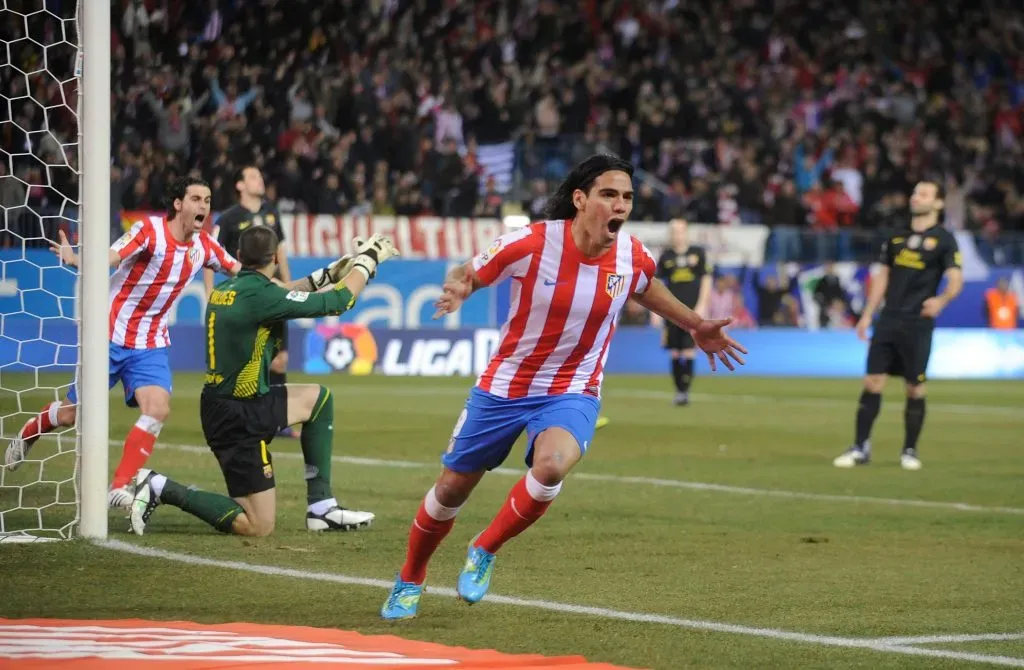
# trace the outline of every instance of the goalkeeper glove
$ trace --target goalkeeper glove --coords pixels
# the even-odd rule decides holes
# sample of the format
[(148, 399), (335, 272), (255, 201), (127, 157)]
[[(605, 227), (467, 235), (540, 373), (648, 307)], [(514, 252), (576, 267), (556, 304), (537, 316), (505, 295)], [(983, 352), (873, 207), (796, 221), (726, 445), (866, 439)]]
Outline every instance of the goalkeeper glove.
[(367, 281), (375, 277), (377, 265), (399, 254), (390, 239), (379, 234), (374, 234), (365, 241), (358, 237), (353, 240), (355, 247), (352, 270), (360, 270), (366, 275)]
[(331, 284), (335, 284), (341, 281), (352, 269), (354, 262), (352, 255), (347, 254), (323, 268), (319, 269), (310, 274), (307, 278), (314, 292), (319, 290)]

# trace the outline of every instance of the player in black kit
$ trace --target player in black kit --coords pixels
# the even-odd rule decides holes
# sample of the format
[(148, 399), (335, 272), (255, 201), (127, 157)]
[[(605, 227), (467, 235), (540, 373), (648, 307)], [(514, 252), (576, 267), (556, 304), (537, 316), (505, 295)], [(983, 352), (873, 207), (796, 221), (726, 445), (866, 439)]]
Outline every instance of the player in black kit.
[[(688, 236), (688, 221), (678, 218), (670, 221), (671, 247), (664, 250), (658, 261), (657, 276), (662, 279), (676, 298), (701, 315), (706, 315), (706, 307), (711, 288), (713, 268), (703, 248), (689, 245)], [(677, 391), (674, 399), (675, 405), (687, 405), (689, 401), (689, 390), (693, 379), (696, 348), (691, 333), (667, 322), (664, 327), (663, 346), (670, 352), (672, 376)]]
[[(217, 219), (214, 233), (219, 243), (232, 254), (237, 251), (239, 237), (243, 231), (251, 226), (266, 226), (272, 228), (277, 235), (281, 245), (280, 264), (275, 279), (287, 284), (291, 279), (288, 261), (284, 246), (285, 237), (282, 229), (280, 215), (275, 205), (265, 198), (265, 183), (261, 169), (254, 165), (246, 165), (235, 172), (235, 185), (238, 195), (238, 202), (220, 214)], [(280, 351), (271, 362), (269, 382), (272, 386), (286, 384), (286, 372), (288, 364), (288, 336), (285, 328)], [(207, 297), (212, 292), (214, 284), (214, 273), (210, 270), (204, 270), (204, 279)], [(281, 432), (283, 436), (295, 437), (294, 432), (290, 427)]]
[[(834, 460), (834, 466), (846, 468), (869, 463), (871, 454), (870, 431), (880, 409), (881, 397), (888, 375), (903, 376), (906, 385), (905, 436), (900, 465), (907, 470), (919, 470), (922, 465), (917, 453), (917, 441), (924, 423), (926, 370), (930, 354), (935, 317), (960, 293), (963, 285), (960, 255), (954, 235), (938, 225), (943, 203), (942, 187), (936, 182), (922, 181), (916, 185), (910, 200), (911, 222), (910, 229), (892, 234), (882, 246), (879, 262), (881, 266), (873, 276), (868, 301), (857, 327), (858, 336), (865, 341), (875, 312), (884, 297), (885, 303), (871, 337), (867, 361), (867, 371), (856, 417), (856, 434), (852, 447)], [(937, 294), (943, 276), (947, 279), (943, 293)]]

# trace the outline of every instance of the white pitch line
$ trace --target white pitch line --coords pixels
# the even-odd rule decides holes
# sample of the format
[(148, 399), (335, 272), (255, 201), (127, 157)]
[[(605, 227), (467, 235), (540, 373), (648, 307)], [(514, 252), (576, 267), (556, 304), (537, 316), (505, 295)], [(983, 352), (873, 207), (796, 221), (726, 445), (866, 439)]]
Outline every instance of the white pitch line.
[[(851, 396), (851, 400), (844, 399), (762, 395), (696, 392), (691, 394), (691, 400), (702, 401), (753, 404), (772, 404), (776, 405), (793, 404), (802, 406), (847, 408), (855, 406), (856, 397)], [(332, 386), (332, 392), (342, 395), (350, 393), (357, 396), (376, 395), (436, 396), (441, 395), (468, 396), (468, 388), (455, 388), (446, 386), (416, 387), (398, 385), (348, 386)], [(974, 415), (982, 414), (1013, 418), (1024, 422), (1024, 410), (1008, 406), (929, 402), (929, 410)], [(603, 397), (648, 399), (669, 401), (673, 397), (672, 393), (647, 389), (629, 389), (615, 388), (613, 378), (603, 389)], [(883, 403), (884, 407), (894, 406), (893, 402)], [(896, 404), (898, 408), (902, 411), (902, 404)]]
[[(735, 486), (702, 482), (633, 476), (623, 476), (581, 472), (571, 473), (571, 479), (660, 487), (801, 500), (814, 500), (845, 503), (860, 503), (984, 513), (1024, 515), (1024, 508), (982, 505), (966, 503), (834, 494), (803, 492), (785, 490)], [(404, 469), (439, 469), (441, 464), (422, 462), (342, 456), (334, 456), (332, 460), (343, 464)], [(193, 453), (210, 453), (207, 446), (159, 443), (157, 447)], [(521, 477), (524, 472), (510, 468), (497, 468), (491, 472), (501, 475)], [(274, 458), (301, 458), (300, 454), (289, 452), (276, 452)], [(117, 447), (122, 443), (111, 440), (110, 444)]]
[[(852, 638), (822, 635), (748, 626), (654, 614), (634, 612), (534, 599), (488, 594), (485, 603), (506, 605), (613, 620), (665, 625), (695, 630), (735, 634), (824, 646), (863, 649), (880, 652), (950, 659), (1024, 668), (1024, 659), (1002, 656), (894, 645), (867, 638)], [(136, 545), (118, 540), (97, 541), (98, 546), (130, 554), (173, 561), (189, 565), (228, 569), (265, 575), (350, 585), (389, 589), (393, 587), (392, 581), (331, 573), (305, 571), (297, 569), (207, 558)], [(458, 597), (455, 589), (429, 586), (426, 592), (431, 596)]]
[[(813, 407), (853, 408), (856, 402), (856, 390), (850, 400), (831, 398), (697, 392), (690, 395), (693, 400), (716, 403), (790, 405)], [(448, 396), (466, 398), (472, 380), (468, 380), (465, 389), (445, 386), (362, 385), (331, 384), (331, 391), (337, 396), (363, 396), (373, 395), (419, 397), (428, 396)], [(975, 416), (980, 415), (1001, 417), (1017, 422), (1024, 422), (1024, 410), (1011, 406), (929, 402), (928, 408), (933, 411)], [(603, 395), (604, 399), (632, 398), (670, 401), (673, 396), (668, 392), (645, 389), (631, 389), (615, 388), (613, 382), (607, 382)], [(182, 389), (173, 394), (178, 398), (199, 398), (200, 390)], [(883, 402), (883, 411), (902, 411), (902, 402)], [(120, 391), (111, 391), (111, 399), (120, 403)], [(30, 395), (31, 388), (23, 393)]]
[(944, 644), (953, 644), (984, 641), (1005, 641), (1024, 640), (1024, 632), (1010, 633), (972, 634), (932, 635), (902, 637), (889, 637), (873, 638), (874, 641), (880, 644), (891, 645)]

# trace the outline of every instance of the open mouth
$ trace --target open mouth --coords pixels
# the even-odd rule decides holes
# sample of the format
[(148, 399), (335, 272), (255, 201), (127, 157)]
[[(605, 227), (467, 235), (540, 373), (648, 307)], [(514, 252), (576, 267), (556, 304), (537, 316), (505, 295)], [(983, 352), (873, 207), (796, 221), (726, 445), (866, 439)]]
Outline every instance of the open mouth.
[(610, 234), (610, 237), (614, 238), (617, 234), (626, 220), (617, 218), (609, 220), (608, 225), (608, 230)]
[(202, 213), (199, 213), (195, 215), (195, 222), (199, 224), (201, 224), (205, 221), (205, 217), (206, 215)]

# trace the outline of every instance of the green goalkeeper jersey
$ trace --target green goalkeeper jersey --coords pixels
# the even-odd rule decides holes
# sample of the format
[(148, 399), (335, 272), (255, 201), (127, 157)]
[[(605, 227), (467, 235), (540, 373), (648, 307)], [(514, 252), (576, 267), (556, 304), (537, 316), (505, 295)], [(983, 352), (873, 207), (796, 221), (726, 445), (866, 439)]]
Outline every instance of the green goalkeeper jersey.
[(290, 291), (275, 284), (259, 272), (242, 270), (237, 276), (219, 284), (212, 293), (206, 311), (206, 370), (204, 392), (235, 398), (254, 398), (265, 394), (270, 390), (267, 381), (270, 364), (280, 346), (286, 319), (313, 318), (344, 313), (355, 303), (355, 297), (347, 288), (315, 293)]

